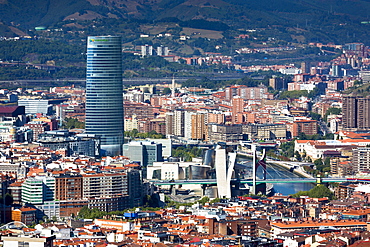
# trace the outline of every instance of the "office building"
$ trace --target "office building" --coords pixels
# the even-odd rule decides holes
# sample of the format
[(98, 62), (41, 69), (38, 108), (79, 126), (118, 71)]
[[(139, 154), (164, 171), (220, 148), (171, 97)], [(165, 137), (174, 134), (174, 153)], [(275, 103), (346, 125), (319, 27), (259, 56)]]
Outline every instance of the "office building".
[(124, 126), (123, 107), (123, 94), (122, 71), (122, 57), (121, 38), (112, 36), (101, 36), (97, 37), (88, 37), (87, 48), (87, 66), (86, 89), (86, 133), (98, 135), (101, 137), (101, 147), (103, 155), (116, 155), (120, 154), (122, 150)]
[(52, 105), (50, 105), (48, 100), (30, 99), (21, 99), (23, 100), (18, 100), (18, 106), (24, 106), (25, 108), (25, 114), (28, 115), (33, 115), (39, 113), (41, 113), (45, 115), (51, 115), (52, 111)]
[(153, 165), (153, 161), (154, 162), (162, 161), (162, 145), (161, 143), (157, 143), (150, 141), (133, 141), (131, 142), (123, 145), (123, 154), (128, 157), (134, 162), (138, 162), (141, 166), (145, 168), (145, 167)]
[(46, 201), (50, 201), (54, 200), (55, 179), (56, 178), (52, 177), (39, 176), (39, 177), (28, 177), (22, 185), (22, 194), (21, 199), (23, 203), (28, 203), (36, 205), (39, 204), (43, 204), (45, 200)]
[(243, 125), (243, 134), (247, 135), (247, 139), (250, 140), (256, 139), (261, 140), (269, 140), (282, 139), (286, 139), (287, 137), (287, 126), (284, 124), (254, 124), (248, 123), (250, 124)]

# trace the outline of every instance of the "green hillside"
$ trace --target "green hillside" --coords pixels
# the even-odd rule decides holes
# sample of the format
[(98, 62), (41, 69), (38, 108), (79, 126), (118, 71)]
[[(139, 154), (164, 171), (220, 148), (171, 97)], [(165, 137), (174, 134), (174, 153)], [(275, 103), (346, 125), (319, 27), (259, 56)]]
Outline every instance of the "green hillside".
[[(182, 26), (205, 29), (204, 21), (216, 22), (218, 26), (229, 27), (234, 30), (261, 29), (273, 30), (272, 34), (276, 35), (279, 32), (302, 36), (304, 42), (335, 42), (340, 43), (361, 41), (370, 44), (370, 38), (368, 34), (370, 24), (360, 23), (369, 21), (370, 2), (363, 0), (278, 0), (274, 1), (268, 0), (175, 0), (114, 0), (110, 1), (100, 0), (67, 0), (63, 1), (55, 0), (8, 0), (0, 2), (0, 19), (8, 26), (12, 25), (26, 31), (37, 26), (56, 27), (62, 27), (66, 24), (85, 22), (83, 26), (89, 26), (86, 21), (102, 19), (112, 19), (118, 25), (124, 25), (129, 19), (131, 23), (136, 20), (151, 23), (161, 20), (170, 20)], [(5, 31), (9, 32), (6, 26), (0, 30), (0, 35), (5, 35)], [(106, 27), (108, 32), (116, 33), (110, 27)], [(218, 28), (213, 30), (226, 30)]]

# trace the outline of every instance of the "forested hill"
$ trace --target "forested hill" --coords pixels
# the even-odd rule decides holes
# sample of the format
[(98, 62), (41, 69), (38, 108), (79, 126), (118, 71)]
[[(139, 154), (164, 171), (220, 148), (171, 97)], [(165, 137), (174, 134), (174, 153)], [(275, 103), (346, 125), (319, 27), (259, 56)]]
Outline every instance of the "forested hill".
[(8, 24), (20, 25), (28, 28), (40, 25), (50, 25), (70, 19), (121, 18), (132, 18), (154, 20), (173, 17), (183, 20), (197, 19), (218, 20), (232, 26), (269, 25), (315, 26), (323, 24), (327, 21), (332, 21), (333, 25), (342, 23), (367, 21), (370, 10), (370, 2), (366, 0), (260, 0), (163, 0), (65, 0), (0, 0), (0, 18)]
[[(370, 1), (366, 0), (244, 0), (62, 0), (0, 0), (0, 36), (5, 36), (10, 34), (19, 35), (19, 30), (28, 32), (38, 26), (44, 26), (50, 28), (58, 28), (100, 19), (111, 19), (118, 23), (123, 23), (134, 20), (151, 23), (166, 22), (174, 22), (182, 26), (207, 29), (217, 26), (216, 30), (224, 31), (229, 28), (236, 30), (262, 28), (271, 28), (278, 32), (296, 32), (298, 36), (304, 36), (306, 41), (317, 42), (352, 42), (361, 41), (366, 43), (369, 38), (368, 31), (370, 27), (369, 21)], [(81, 29), (87, 26), (81, 25)]]

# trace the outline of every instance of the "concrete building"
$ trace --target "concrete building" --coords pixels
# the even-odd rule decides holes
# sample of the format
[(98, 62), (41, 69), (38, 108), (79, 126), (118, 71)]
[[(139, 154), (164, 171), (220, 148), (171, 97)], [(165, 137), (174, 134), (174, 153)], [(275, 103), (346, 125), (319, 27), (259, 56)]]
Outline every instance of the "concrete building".
[(287, 89), (287, 84), (286, 80), (282, 78), (274, 77), (275, 78), (270, 78), (269, 81), (269, 86), (270, 86), (275, 90), (282, 90)]
[(48, 131), (50, 130), (50, 126), (46, 123), (41, 121), (33, 121), (26, 124), (24, 125), (33, 131), (33, 141), (37, 141), (38, 140), (40, 135), (46, 131)]
[(134, 162), (138, 162), (141, 166), (145, 168), (149, 166), (153, 165), (153, 162), (163, 161), (162, 148), (162, 144), (149, 141), (133, 141), (131, 142), (123, 145), (123, 154), (128, 157)]
[(298, 120), (293, 122), (293, 128), (292, 137), (296, 137), (299, 136), (300, 133), (303, 133), (307, 135), (314, 135), (318, 133), (318, 129), (317, 122), (316, 120)]
[(173, 120), (173, 134), (176, 136), (182, 137), (184, 136), (185, 124), (185, 111), (181, 109), (174, 111)]
[(357, 99), (357, 128), (360, 130), (369, 130), (370, 128), (370, 97), (362, 97)]
[(122, 210), (126, 208), (139, 206), (141, 203), (143, 194), (142, 191), (142, 181), (140, 171), (136, 169), (127, 169), (123, 172), (117, 173), (102, 173), (86, 174), (82, 175), (83, 178), (82, 183), (83, 199), (88, 200), (88, 204), (90, 208), (97, 208), (104, 211), (113, 211)]
[(151, 142), (157, 143), (162, 145), (162, 156), (166, 158), (171, 157), (172, 155), (172, 140), (170, 138), (166, 139), (152, 139), (148, 138), (147, 140)]
[(83, 194), (83, 198), (86, 199), (102, 198), (111, 197), (116, 197), (120, 195), (128, 195), (127, 177), (127, 173), (95, 173), (93, 174), (84, 174), (82, 182)]
[(192, 120), (194, 115), (196, 115), (196, 112), (190, 111), (185, 111), (184, 116), (184, 137), (187, 139), (191, 139), (192, 137)]
[(20, 246), (37, 247), (48, 247), (53, 246), (53, 241), (55, 238), (55, 236), (49, 237), (44, 237), (40, 238), (40, 236), (37, 236), (32, 235), (28, 236), (12, 236), (2, 237), (3, 245), (3, 247), (16, 247)]
[(82, 192), (83, 184), (83, 180), (82, 175), (78, 174), (72, 174), (69, 173), (65, 174), (58, 174), (55, 178), (55, 199), (60, 201), (67, 200), (78, 200), (82, 198), (83, 196), (83, 190)]
[(370, 171), (370, 148), (368, 147), (359, 147), (353, 150), (352, 165), (353, 163), (353, 171), (356, 173), (369, 173)]
[(238, 96), (233, 98), (232, 97), (231, 103), (232, 121), (232, 123), (237, 124), (239, 124), (243, 122), (244, 121), (239, 121), (238, 117), (237, 119), (237, 114), (243, 113), (244, 111), (244, 99)]
[(208, 140), (212, 142), (237, 142), (244, 139), (243, 138), (242, 129), (242, 125), (237, 124), (233, 125), (219, 124), (209, 124), (208, 127)]
[(124, 130), (123, 97), (122, 68), (122, 50), (121, 37), (107, 36), (100, 36), (96, 37), (88, 37), (87, 48), (87, 66), (86, 89), (86, 133), (98, 135), (101, 137), (101, 146), (102, 152), (106, 155), (117, 155), (122, 153), (123, 135)]
[(160, 45), (162, 46), (158, 46), (157, 49), (157, 55), (160, 56), (168, 56), (169, 54), (169, 52), (168, 47), (164, 46)]
[(243, 134), (247, 135), (248, 140), (254, 140), (252, 139), (262, 140), (266, 140), (285, 139), (287, 136), (287, 129), (286, 125), (282, 124), (248, 124), (242, 126), (243, 130)]
[(207, 173), (211, 168), (210, 166), (201, 164), (196, 162), (154, 162), (153, 165), (147, 168), (147, 179), (170, 180), (174, 179), (174, 180), (197, 179), (202, 179), (207, 178)]
[(203, 113), (199, 112), (191, 116), (191, 139), (196, 140), (206, 140), (208, 135), (208, 131), (207, 126), (208, 122), (207, 118), (208, 114), (207, 113)]
[(47, 131), (41, 135), (38, 141), (42, 146), (49, 148), (52, 150), (56, 150), (65, 149), (66, 151), (66, 155), (71, 156), (77, 156), (81, 155), (88, 156), (94, 156), (96, 157), (100, 155), (100, 138), (96, 137), (96, 135), (80, 134), (75, 135), (73, 133), (66, 131)]
[(173, 123), (174, 121), (174, 113), (172, 112), (166, 112), (165, 117), (166, 132), (166, 136), (173, 135), (174, 135)]
[(148, 56), (152, 56), (153, 54), (153, 46), (146, 44), (144, 45), (142, 45), (141, 48), (141, 56), (143, 57)]
[(37, 204), (43, 204), (45, 200), (46, 201), (54, 201), (55, 179), (54, 177), (38, 176), (36, 177), (30, 177), (25, 180), (22, 185), (22, 197), (21, 199), (23, 203), (28, 203), (36, 205)]
[(359, 130), (361, 131), (370, 129), (370, 97), (363, 97), (357, 96), (350, 95), (346, 96), (343, 96), (342, 117), (342, 125), (344, 129), (349, 130)]
[(347, 96), (343, 96), (342, 115), (342, 124), (343, 128), (348, 129), (353, 129), (357, 128), (357, 108), (358, 110), (357, 103), (357, 97), (355, 96), (349, 95)]
[(25, 114), (28, 115), (34, 115), (38, 113), (41, 113), (45, 115), (51, 115), (52, 111), (52, 106), (50, 105), (48, 100), (32, 99), (21, 99), (19, 100), (18, 101), (18, 106), (24, 106), (25, 108)]

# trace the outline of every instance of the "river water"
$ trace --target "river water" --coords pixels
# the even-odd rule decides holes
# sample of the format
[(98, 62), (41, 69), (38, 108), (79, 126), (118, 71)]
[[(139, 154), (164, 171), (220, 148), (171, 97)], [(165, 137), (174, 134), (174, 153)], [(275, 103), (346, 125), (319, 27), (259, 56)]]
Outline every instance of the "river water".
[[(273, 185), (274, 191), (275, 193), (279, 193), (283, 195), (287, 195), (294, 194), (300, 191), (307, 191), (311, 189), (315, 186), (313, 183), (274, 183)], [(289, 180), (289, 178), (298, 178), (301, 177), (297, 175), (282, 167), (277, 166), (273, 166), (269, 164), (267, 164), (267, 179), (285, 179)], [(263, 176), (262, 169), (260, 166), (257, 171), (257, 177), (262, 178)], [(250, 161), (250, 159), (247, 159), (243, 157), (238, 157), (238, 161)]]

